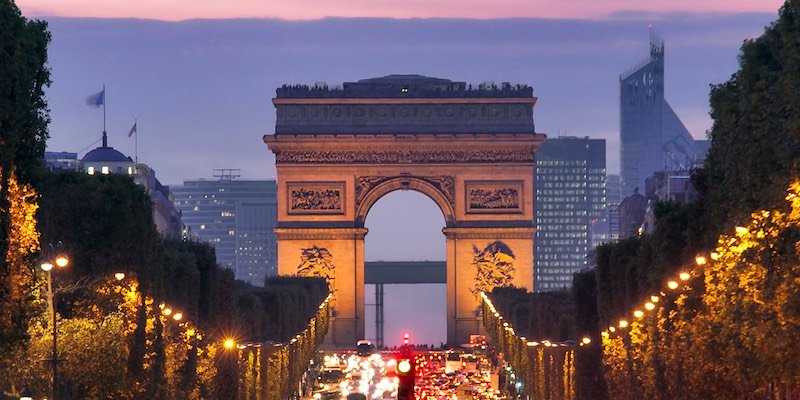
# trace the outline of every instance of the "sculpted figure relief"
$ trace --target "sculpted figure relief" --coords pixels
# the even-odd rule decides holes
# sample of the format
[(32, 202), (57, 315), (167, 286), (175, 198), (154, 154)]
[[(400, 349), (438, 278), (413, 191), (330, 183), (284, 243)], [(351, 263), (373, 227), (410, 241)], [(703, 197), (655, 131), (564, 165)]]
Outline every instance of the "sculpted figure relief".
[(515, 188), (487, 188), (475, 187), (470, 189), (469, 194), (469, 207), (472, 209), (516, 209), (520, 207), (519, 202), (519, 191)]
[(336, 296), (335, 273), (335, 267), (333, 263), (333, 257), (329, 250), (323, 247), (318, 247), (316, 244), (309, 248), (301, 249), (301, 260), (295, 275), (305, 277), (319, 277), (324, 278), (328, 282), (329, 288), (335, 299)]
[(514, 265), (515, 257), (510, 248), (503, 241), (496, 241), (488, 244), (485, 248), (481, 250), (477, 246), (473, 246), (473, 258), (471, 265), (476, 268), (476, 274), (473, 289), (470, 291), (477, 296), (481, 292), (489, 292), (496, 287), (506, 286), (512, 283), (515, 267)]
[(344, 212), (344, 182), (314, 183), (292, 182), (287, 183), (288, 206), (290, 214), (335, 214)]
[(439, 151), (415, 151), (411, 152), (405, 151), (284, 151), (276, 152), (276, 162), (281, 163), (364, 163), (369, 164), (392, 163), (460, 163), (483, 162), (533, 162), (533, 152), (526, 150), (477, 150), (473, 151), (463, 150), (441, 150)]

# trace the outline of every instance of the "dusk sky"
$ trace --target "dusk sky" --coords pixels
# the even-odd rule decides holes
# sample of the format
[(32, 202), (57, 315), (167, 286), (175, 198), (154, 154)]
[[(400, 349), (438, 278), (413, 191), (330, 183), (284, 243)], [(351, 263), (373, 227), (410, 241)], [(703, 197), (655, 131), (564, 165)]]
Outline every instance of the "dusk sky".
[(142, 18), (175, 21), (198, 18), (277, 18), (291, 20), (307, 20), (328, 17), (448, 18), (471, 18), (482, 19), (527, 17), (532, 18), (602, 18), (622, 12), (638, 11), (657, 14), (671, 12), (714, 13), (775, 12), (784, 1), (779, 0), (590, 0), (430, 0), (352, 0), (342, 1), (320, 0), (229, 0), (225, 1), (207, 0), (22, 0), (17, 2), (26, 15), (114, 18)]
[[(274, 159), (260, 138), (274, 132), (275, 113), (270, 101), (281, 84), (326, 82), (334, 84), (390, 74), (422, 74), (477, 84), (486, 81), (532, 84), (539, 101), (534, 111), (536, 130), (554, 137), (563, 134), (607, 139), (607, 170), (619, 172), (619, 121), (618, 76), (648, 55), (648, 24), (666, 41), (666, 98), (695, 138), (704, 138), (712, 123), (708, 116), (709, 85), (726, 81), (737, 68), (737, 52), (743, 40), (761, 35), (764, 26), (776, 18), (780, 0), (747, 1), (509, 0), (490, 2), (479, 0), (425, 1), (266, 1), (62, 0), (26, 0), (18, 2), (25, 16), (48, 19), (53, 37), (50, 53), (53, 83), (47, 92), (52, 118), (48, 150), (82, 152), (95, 148), (102, 129), (102, 111), (85, 106), (85, 99), (106, 84), (109, 144), (133, 157), (134, 141), (126, 136), (135, 118), (139, 118), (139, 160), (154, 168), (164, 184), (180, 184), (185, 179), (211, 178), (212, 168), (241, 168), (244, 179), (271, 179), (275, 176)], [(443, 216), (433, 202), (422, 194), (393, 193), (380, 200), (367, 217), (366, 260), (444, 260)]]

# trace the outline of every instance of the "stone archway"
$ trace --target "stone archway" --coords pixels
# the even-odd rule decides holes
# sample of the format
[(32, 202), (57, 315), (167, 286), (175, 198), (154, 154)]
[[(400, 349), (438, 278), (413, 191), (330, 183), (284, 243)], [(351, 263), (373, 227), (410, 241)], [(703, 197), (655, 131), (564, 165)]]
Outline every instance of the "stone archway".
[(283, 274), (309, 273), (328, 276), (336, 290), (335, 311), (328, 339), (329, 346), (350, 346), (364, 335), (364, 245), (366, 216), (374, 202), (393, 190), (417, 190), (434, 200), (445, 217), (447, 276), (447, 343), (460, 344), (480, 330), (477, 291), (503, 283), (531, 289), (533, 285), (533, 233), (534, 154), (545, 136), (533, 133), (532, 108), (536, 101), (530, 88), (523, 86), (473, 90), (461, 82), (415, 76), (393, 76), (349, 84), (338, 90), (283, 87), (274, 100), (278, 117), (275, 135), (264, 135), (264, 141), (275, 155), (277, 172), (278, 220), (278, 273)]
[(447, 226), (455, 221), (455, 212), (453, 208), (455, 192), (454, 187), (454, 181), (452, 176), (422, 176), (400, 175), (398, 176), (361, 176), (357, 179), (355, 192), (356, 200), (356, 220), (362, 227), (369, 211), (376, 202), (385, 195), (396, 190), (411, 190), (419, 192), (425, 195), (435, 202), (443, 214)]
[[(266, 142), (276, 154), (278, 173), (278, 269), (280, 274), (296, 274), (302, 262), (301, 256), (314, 247), (324, 249), (331, 259), (315, 261), (322, 265), (335, 265), (336, 312), (329, 343), (336, 346), (347, 345), (364, 336), (364, 238), (367, 233), (363, 223), (372, 205), (385, 194), (395, 190), (415, 190), (431, 198), (441, 209), (445, 219), (446, 252), (447, 256), (448, 343), (460, 343), (479, 330), (475, 290), (480, 268), (500, 256), (492, 253), (492, 246), (506, 248), (513, 261), (513, 273), (505, 283), (529, 289), (533, 286), (533, 155), (542, 137), (524, 134), (476, 138), (471, 136), (454, 141), (451, 135), (419, 137), (412, 141), (394, 136), (380, 138), (380, 147), (375, 149), (370, 163), (356, 162), (361, 155), (355, 147), (375, 144), (373, 140), (339, 135), (265, 136)], [(420, 154), (419, 161), (396, 163), (393, 153)], [(444, 158), (446, 162), (424, 162)]]

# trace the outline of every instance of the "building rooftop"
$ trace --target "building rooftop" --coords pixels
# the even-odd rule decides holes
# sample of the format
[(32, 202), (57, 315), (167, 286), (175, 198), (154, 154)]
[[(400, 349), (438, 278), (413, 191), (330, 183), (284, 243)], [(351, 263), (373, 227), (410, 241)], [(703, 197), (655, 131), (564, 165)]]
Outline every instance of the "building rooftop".
[(394, 74), (386, 76), (366, 79), (355, 82), (346, 82), (341, 86), (330, 87), (325, 83), (320, 82), (312, 86), (306, 85), (284, 85), (276, 90), (276, 98), (408, 98), (531, 98), (533, 94), (533, 88), (527, 85), (512, 85), (507, 82), (502, 82), (499, 86), (492, 82), (486, 82), (475, 86), (462, 82), (446, 79), (413, 74)]
[(93, 149), (89, 152), (82, 158), (82, 162), (132, 162), (131, 158), (126, 156), (122, 153), (115, 149), (111, 147), (104, 146)]

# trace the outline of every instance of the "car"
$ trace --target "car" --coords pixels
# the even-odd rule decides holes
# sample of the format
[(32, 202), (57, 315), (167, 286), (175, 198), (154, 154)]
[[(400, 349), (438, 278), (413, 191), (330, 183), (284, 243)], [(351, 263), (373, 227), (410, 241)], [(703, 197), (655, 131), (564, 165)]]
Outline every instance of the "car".
[(362, 357), (367, 357), (375, 353), (375, 347), (370, 341), (366, 340), (361, 340), (356, 343), (356, 354)]

